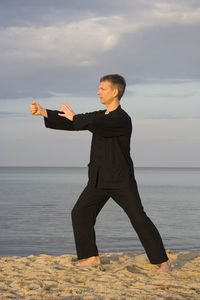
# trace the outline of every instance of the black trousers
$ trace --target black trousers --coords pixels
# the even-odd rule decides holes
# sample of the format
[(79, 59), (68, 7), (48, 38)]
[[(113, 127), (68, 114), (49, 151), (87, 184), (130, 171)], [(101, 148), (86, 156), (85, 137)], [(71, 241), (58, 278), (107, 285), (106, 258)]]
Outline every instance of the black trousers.
[(110, 197), (119, 205), (121, 206), (126, 213), (142, 244), (151, 263), (154, 264), (159, 264), (168, 260), (160, 234), (155, 226), (144, 211), (138, 191), (137, 184), (133, 176), (131, 177), (129, 185), (125, 188), (113, 189), (102, 189), (95, 187), (91, 187), (88, 184), (81, 194), (72, 211), (72, 222), (78, 259), (88, 258), (92, 256), (98, 256), (94, 226), (96, 221), (97, 216)]

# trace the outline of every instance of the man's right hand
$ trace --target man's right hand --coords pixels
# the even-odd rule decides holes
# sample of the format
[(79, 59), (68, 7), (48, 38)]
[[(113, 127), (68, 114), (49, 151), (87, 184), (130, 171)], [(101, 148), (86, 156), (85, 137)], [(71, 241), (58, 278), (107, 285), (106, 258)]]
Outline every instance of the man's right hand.
[(47, 111), (41, 107), (39, 103), (35, 102), (32, 102), (30, 105), (30, 111), (32, 115), (37, 115), (35, 116), (41, 115), (39, 116), (47, 117)]

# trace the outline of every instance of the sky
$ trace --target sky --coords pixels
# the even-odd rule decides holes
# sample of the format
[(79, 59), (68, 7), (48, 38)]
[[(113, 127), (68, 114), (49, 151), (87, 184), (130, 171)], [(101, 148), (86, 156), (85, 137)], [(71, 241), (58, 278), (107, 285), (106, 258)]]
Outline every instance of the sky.
[(65, 101), (77, 114), (106, 108), (100, 101), (97, 95), (100, 77), (106, 74), (117, 73), (125, 77), (127, 82), (126, 92), (120, 102), (121, 106), (132, 118), (133, 129), (131, 141), (131, 156), (136, 167), (200, 167), (200, 52), (200, 0), (112, 0), (108, 1), (86, 0), (56, 0), (1, 0), (0, 6), (0, 166), (88, 166), (92, 134), (87, 131), (58, 131), (45, 128), (43, 118), (30, 115), (29, 105), (33, 100), (38, 101), (43, 108), (56, 109)]

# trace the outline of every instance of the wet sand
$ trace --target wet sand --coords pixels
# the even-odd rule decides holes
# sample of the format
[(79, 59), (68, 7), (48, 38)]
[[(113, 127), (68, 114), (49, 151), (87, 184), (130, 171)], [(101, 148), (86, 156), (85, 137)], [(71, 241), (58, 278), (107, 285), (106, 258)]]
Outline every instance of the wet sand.
[(172, 272), (166, 273), (157, 273), (158, 266), (150, 264), (145, 254), (133, 253), (106, 253), (100, 254), (102, 265), (82, 268), (75, 267), (77, 261), (75, 255), (67, 255), (57, 256), (41, 255), (37, 256), (31, 255), (27, 257), (0, 257), (0, 299), (30, 299), (35, 300), (39, 299), (58, 300), (72, 299), (74, 300), (83, 299), (87, 300), (98, 299), (115, 299), (126, 300), (130, 299), (151, 300), (163, 299), (172, 300), (184, 299), (185, 300), (200, 299), (200, 253), (194, 252), (171, 252), (169, 249), (167, 252), (173, 266)]

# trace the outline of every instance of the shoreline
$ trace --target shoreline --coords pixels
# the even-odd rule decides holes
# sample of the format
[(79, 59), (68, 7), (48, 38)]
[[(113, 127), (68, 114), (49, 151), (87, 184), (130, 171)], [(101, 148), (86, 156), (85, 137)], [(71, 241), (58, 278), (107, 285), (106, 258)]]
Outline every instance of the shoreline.
[(74, 265), (77, 261), (76, 256), (70, 254), (55, 256), (43, 254), (39, 255), (31, 255), (24, 257), (16, 256), (0, 257), (0, 300), (15, 299), (30, 299), (35, 300), (39, 299), (64, 300), (71, 299), (76, 300), (83, 299), (87, 300), (98, 299), (114, 300), (115, 299), (132, 299), (149, 300), (166, 299), (170, 300), (185, 299), (200, 299), (200, 252), (188, 251), (174, 252), (166, 250), (173, 267), (172, 272), (166, 273), (157, 273), (158, 266), (150, 264), (146, 254), (142, 253), (128, 252), (104, 253), (100, 254), (102, 265), (79, 268)]

